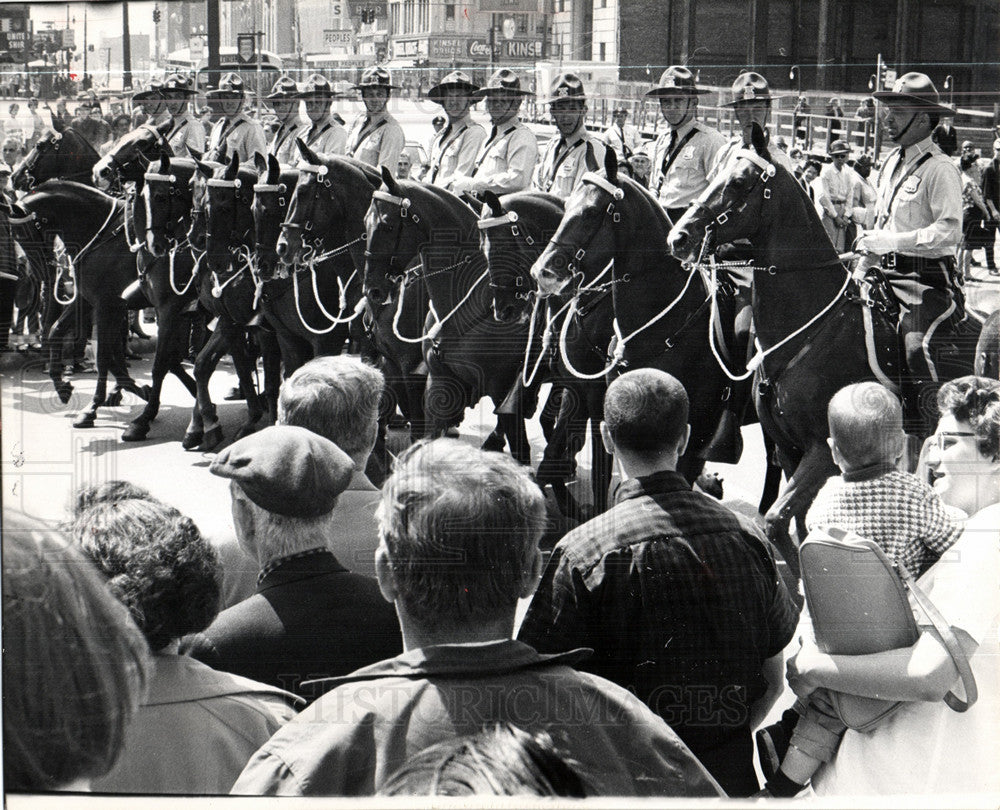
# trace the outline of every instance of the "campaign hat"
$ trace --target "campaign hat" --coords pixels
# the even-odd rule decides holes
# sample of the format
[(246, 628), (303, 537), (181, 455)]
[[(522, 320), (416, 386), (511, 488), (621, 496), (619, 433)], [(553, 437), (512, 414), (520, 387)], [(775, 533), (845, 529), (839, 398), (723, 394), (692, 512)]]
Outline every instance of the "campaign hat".
[(534, 95), (530, 92), (522, 89), (519, 77), (511, 69), (501, 68), (491, 76), (486, 86), (478, 90), (474, 95), (481, 99), (493, 95), (529, 96)]
[(751, 71), (745, 71), (739, 75), (732, 85), (731, 91), (732, 99), (722, 106), (733, 107), (737, 104), (742, 102), (773, 99), (768, 82), (765, 77), (758, 73)]
[(359, 82), (352, 86), (354, 89), (359, 90), (370, 87), (382, 87), (388, 89), (401, 89), (400, 87), (391, 83), (391, 76), (388, 70), (380, 66), (373, 66), (364, 71)]
[(463, 71), (453, 71), (445, 76), (440, 83), (430, 88), (427, 93), (427, 98), (440, 104), (444, 89), (457, 88), (467, 91), (470, 96), (480, 89), (474, 82), (469, 74)]
[(310, 76), (303, 84), (298, 96), (303, 99), (319, 97), (330, 98), (337, 98), (339, 95), (329, 80), (321, 74), (315, 73)]
[(570, 99), (586, 100), (586, 92), (582, 81), (575, 73), (565, 72), (557, 75), (553, 80), (550, 87), (549, 96), (542, 101), (549, 104)]
[(687, 67), (675, 65), (664, 70), (656, 87), (646, 92), (645, 96), (670, 96), (703, 95), (711, 92), (697, 87), (695, 76)]
[(207, 99), (221, 100), (232, 99), (242, 99), (245, 95), (245, 89), (243, 80), (237, 73), (231, 72), (224, 75), (220, 81), (216, 89), (209, 90), (206, 94)]
[(276, 81), (269, 94), (265, 96), (265, 100), (275, 101), (284, 100), (294, 100), (299, 98), (299, 90), (298, 86), (294, 80), (287, 76), (283, 76)]
[(955, 110), (948, 106), (941, 103), (939, 93), (931, 80), (926, 74), (918, 72), (909, 72), (898, 78), (891, 90), (884, 90), (873, 93), (874, 98), (880, 102), (893, 104), (919, 111), (934, 112), (942, 116), (955, 116)]
[(179, 73), (174, 73), (167, 76), (163, 81), (160, 91), (161, 95), (177, 95), (192, 96), (196, 95), (196, 91), (192, 87), (192, 82), (191, 78)]

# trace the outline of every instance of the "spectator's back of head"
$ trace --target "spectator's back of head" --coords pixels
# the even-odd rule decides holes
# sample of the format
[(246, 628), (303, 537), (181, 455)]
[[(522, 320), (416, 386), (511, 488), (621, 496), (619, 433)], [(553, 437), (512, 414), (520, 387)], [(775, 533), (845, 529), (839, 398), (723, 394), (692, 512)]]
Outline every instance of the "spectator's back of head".
[(216, 553), (191, 520), (172, 507), (155, 501), (126, 499), (98, 503), (78, 517), (73, 528), (74, 540), (108, 580), (110, 590), (125, 605), (144, 634), (152, 650), (157, 651), (184, 635), (204, 630), (217, 615), (219, 608), (221, 573)]
[(533, 735), (505, 723), (471, 736), (447, 741), (432, 746), (412, 757), (385, 782), (378, 795), (386, 796), (466, 796), (477, 795), (586, 797), (581, 778), (556, 750), (548, 734), (541, 732)]
[(544, 527), (544, 498), (527, 470), (505, 455), (481, 451), (455, 440), (443, 439), (415, 446), (400, 458), (384, 486), (378, 516), (382, 546), (379, 550), (380, 559), (386, 560), (397, 600), (411, 618), (428, 626), (472, 626), (513, 613), (518, 599), (528, 596), (535, 587), (540, 559), (537, 545)]
[(677, 379), (663, 371), (647, 368), (627, 372), (613, 381), (608, 387), (604, 402), (604, 421), (607, 433), (617, 449), (646, 460), (651, 460), (670, 451), (682, 452), (688, 433), (687, 427), (689, 404), (685, 389)]
[(4, 778), (6, 790), (39, 791), (84, 786), (80, 783), (105, 775), (112, 768), (124, 744), (124, 733), (140, 702), (148, 669), (148, 646), (124, 608), (108, 593), (105, 583), (84, 556), (48, 530), (13, 512), (4, 514), (3, 539), (3, 740)]
[(865, 382), (845, 386), (833, 396), (828, 407), (828, 423), (834, 458), (843, 471), (851, 471), (878, 464), (894, 464), (902, 453), (905, 437), (903, 432), (902, 409), (898, 398), (884, 386), (874, 382)]
[(131, 499), (152, 501), (156, 500), (148, 490), (131, 482), (116, 479), (97, 484), (81, 486), (75, 494), (71, 512), (73, 517), (77, 517), (88, 509), (99, 503)]
[(281, 384), (278, 406), (278, 423), (305, 428), (333, 442), (357, 462), (370, 451), (375, 439), (380, 401), (385, 385), (382, 372), (356, 359), (346, 356), (321, 356), (303, 365)]

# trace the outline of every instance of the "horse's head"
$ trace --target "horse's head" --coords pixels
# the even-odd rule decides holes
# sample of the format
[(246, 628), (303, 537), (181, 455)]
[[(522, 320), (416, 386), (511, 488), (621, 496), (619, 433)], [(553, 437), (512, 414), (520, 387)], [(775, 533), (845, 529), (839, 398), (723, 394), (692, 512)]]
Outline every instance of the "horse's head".
[(195, 171), (192, 176), (189, 185), (191, 197), (191, 210), (190, 225), (187, 236), (189, 242), (193, 249), (203, 252), (205, 249), (206, 235), (205, 204), (207, 196), (207, 181), (213, 177), (216, 170), (223, 164), (212, 161), (205, 161), (195, 158)]
[(255, 227), (255, 260), (259, 276), (262, 281), (272, 280), (279, 262), (276, 247), (287, 212), (289, 202), (298, 182), (298, 171), (293, 169), (282, 170), (277, 160), (273, 155), (269, 155), (266, 161), (257, 153), (255, 160), (259, 174), (257, 182), (254, 186), (254, 200), (252, 208)]
[(371, 203), (365, 218), (365, 227), (367, 235), (365, 268), (364, 273), (364, 293), (369, 303), (376, 306), (383, 304), (387, 300), (391, 287), (404, 273), (406, 263), (428, 239), (421, 218), (411, 207), (412, 201), (387, 167), (383, 166), (381, 170), (383, 182), (381, 187), (373, 192)]
[(339, 193), (330, 176), (331, 163), (309, 149), (301, 139), (295, 139), (301, 156), (298, 182), (291, 197), (281, 235), (277, 242), (276, 253), (282, 263), (291, 264), (307, 261), (312, 256), (322, 252), (326, 235), (340, 229), (336, 226), (344, 220), (344, 212)]
[(144, 181), (142, 195), (146, 212), (146, 247), (153, 256), (161, 256), (184, 239), (189, 223), (191, 204), (190, 181), (195, 169), (195, 163), (188, 159), (171, 158), (162, 154), (157, 165), (152, 165), (143, 176)]
[(241, 167), (238, 154), (234, 154), (229, 163), (216, 169), (212, 177), (207, 180), (203, 210), (205, 225), (205, 247), (208, 269), (217, 272), (226, 271), (232, 266), (234, 254), (242, 248), (249, 249), (253, 239), (254, 223), (252, 210), (253, 196), (253, 187), (257, 178), (254, 170), (249, 167)]
[(563, 212), (562, 200), (551, 195), (529, 192), (507, 195), (503, 201), (488, 191), (484, 193), (485, 205), (478, 223), (482, 249), (487, 260), (493, 298), (494, 319), (504, 324), (524, 320), (529, 316), (529, 303), (534, 295), (534, 285), (530, 273), (531, 264), (537, 259), (549, 236), (557, 228)]
[(100, 158), (97, 151), (80, 135), (73, 128), (63, 126), (62, 130), (46, 132), (35, 144), (29, 153), (19, 164), (11, 176), (11, 187), (26, 192), (48, 179), (76, 180), (86, 182), (90, 180), (92, 168)]
[(667, 242), (670, 252), (681, 261), (696, 261), (702, 252), (710, 251), (713, 246), (706, 241), (719, 245), (750, 236), (757, 232), (767, 220), (763, 202), (771, 198), (776, 168), (769, 155), (764, 133), (758, 124), (753, 124), (751, 148), (745, 148), (737, 152), (737, 159), (728, 172), (720, 173), (699, 198), (685, 213), (670, 231)]
[(545, 297), (559, 294), (574, 278), (578, 283), (594, 278), (614, 257), (616, 249), (615, 227), (621, 220), (621, 213), (617, 208), (626, 197), (627, 181), (619, 177), (617, 159), (614, 151), (609, 149), (606, 153), (604, 173), (590, 172), (585, 174), (566, 203), (565, 212), (555, 234), (530, 270), (538, 285), (539, 294)]
[(102, 190), (107, 189), (114, 182), (135, 182), (139, 181), (150, 163), (163, 152), (172, 157), (172, 152), (165, 138), (172, 128), (172, 119), (168, 119), (155, 126), (146, 124), (122, 136), (113, 146), (110, 152), (98, 161), (93, 169), (93, 180), (95, 185)]

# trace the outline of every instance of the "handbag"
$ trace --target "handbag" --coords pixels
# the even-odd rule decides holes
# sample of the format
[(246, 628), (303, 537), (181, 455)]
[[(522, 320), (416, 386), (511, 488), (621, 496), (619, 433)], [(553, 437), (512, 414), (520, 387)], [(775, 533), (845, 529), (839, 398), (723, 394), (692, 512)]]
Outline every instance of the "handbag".
[[(967, 658), (947, 621), (917, 584), (903, 563), (893, 563), (876, 543), (853, 532), (834, 526), (816, 527), (801, 545), (799, 551), (802, 579), (818, 649), (827, 654), (862, 655), (913, 646), (920, 634), (907, 597), (908, 592), (937, 632), (960, 674), (966, 695), (965, 702), (950, 691), (943, 699), (953, 711), (964, 712), (977, 701), (978, 694), (976, 682)], [(861, 731), (870, 730), (906, 703), (854, 695), (830, 690), (831, 701), (839, 717), (847, 727)]]

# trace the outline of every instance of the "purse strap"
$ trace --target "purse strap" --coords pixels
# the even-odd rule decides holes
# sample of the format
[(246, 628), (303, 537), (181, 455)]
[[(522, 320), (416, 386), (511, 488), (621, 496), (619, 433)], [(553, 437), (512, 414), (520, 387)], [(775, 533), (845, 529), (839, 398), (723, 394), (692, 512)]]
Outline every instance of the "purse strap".
[(978, 687), (968, 659), (948, 622), (915, 581), (912, 575), (903, 564), (897, 562), (897, 567), (903, 581), (909, 590), (918, 606), (936, 630), (957, 669), (962, 680), (967, 700), (963, 701), (952, 692), (945, 695), (944, 702), (955, 712), (964, 712), (978, 700)]

